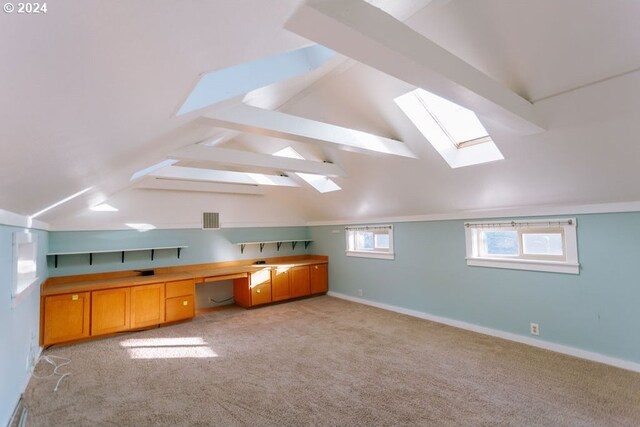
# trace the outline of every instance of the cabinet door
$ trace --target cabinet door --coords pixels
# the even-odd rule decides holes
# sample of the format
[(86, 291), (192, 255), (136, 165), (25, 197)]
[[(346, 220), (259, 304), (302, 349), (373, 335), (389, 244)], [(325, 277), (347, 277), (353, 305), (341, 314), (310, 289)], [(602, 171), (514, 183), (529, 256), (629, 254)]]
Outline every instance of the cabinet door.
[(327, 264), (319, 264), (310, 266), (310, 290), (311, 294), (315, 294), (324, 293), (328, 291), (328, 268)]
[(95, 291), (91, 292), (91, 335), (93, 336), (123, 331), (130, 329), (130, 287), (99, 291)]
[(289, 268), (278, 268), (273, 270), (272, 271), (272, 301), (278, 301), (287, 299), (291, 298), (291, 289), (289, 281)]
[(45, 297), (44, 302), (44, 332), (43, 345), (47, 346), (52, 344), (75, 340), (89, 337), (90, 331), (89, 327), (90, 321), (90, 292), (80, 293), (50, 296)]
[(168, 298), (166, 300), (166, 321), (171, 322), (193, 318), (195, 314), (194, 295), (189, 295), (187, 296)]
[(254, 306), (271, 302), (272, 298), (271, 273), (268, 269), (265, 269), (251, 274), (251, 305)]
[(291, 297), (293, 298), (310, 295), (310, 272), (309, 266), (294, 267), (290, 271), (291, 293)]
[(165, 314), (165, 286), (163, 282), (159, 284), (155, 284), (140, 286), (135, 286), (131, 288), (131, 328), (140, 328), (148, 326), (157, 325), (164, 322)]

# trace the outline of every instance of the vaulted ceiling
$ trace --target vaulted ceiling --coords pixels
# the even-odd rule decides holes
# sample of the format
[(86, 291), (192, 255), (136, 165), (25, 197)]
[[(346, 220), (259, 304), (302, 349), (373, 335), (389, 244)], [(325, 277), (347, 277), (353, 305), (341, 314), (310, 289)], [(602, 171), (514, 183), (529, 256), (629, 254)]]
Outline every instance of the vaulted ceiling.
[[(179, 2), (148, 0), (124, 2), (70, 0), (51, 2), (45, 15), (0, 15), (0, 78), (4, 86), (0, 100), (0, 208), (29, 216), (87, 188), (80, 196), (36, 216), (56, 229), (124, 229), (126, 223), (147, 223), (159, 227), (199, 227), (202, 211), (220, 211), (222, 226), (286, 225), (540, 206), (563, 206), (640, 201), (640, 120), (640, 27), (636, 22), (640, 7), (636, 0), (586, 2), (579, 0), (508, 1), (422, 0), (375, 1), (349, 0), (256, 0)], [(505, 160), (452, 169), (393, 100), (419, 86), (476, 112)], [(213, 100), (190, 111), (181, 108), (203, 76), (225, 79), (204, 89), (204, 98)], [(321, 193), (306, 182), (303, 173), (325, 176), (342, 189)], [(304, 160), (272, 156), (287, 147), (293, 148)], [(175, 160), (134, 179), (134, 174), (167, 160)], [(89, 208), (105, 202), (118, 211), (94, 211)], [(337, 52), (315, 57), (310, 52), (324, 52), (322, 46)]]

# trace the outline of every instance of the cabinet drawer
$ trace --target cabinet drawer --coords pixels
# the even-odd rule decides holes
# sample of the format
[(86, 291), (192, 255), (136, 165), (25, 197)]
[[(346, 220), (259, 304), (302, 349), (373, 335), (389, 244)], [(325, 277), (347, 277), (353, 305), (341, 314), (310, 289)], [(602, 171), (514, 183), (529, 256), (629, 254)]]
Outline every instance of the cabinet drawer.
[(251, 302), (252, 306), (254, 306), (271, 302), (271, 281), (267, 281), (256, 285), (251, 288)]
[(193, 295), (195, 292), (194, 286), (195, 286), (193, 278), (186, 280), (171, 282), (166, 282), (166, 298), (170, 298), (189, 295)]
[(165, 316), (166, 322), (170, 322), (180, 320), (192, 318), (195, 314), (194, 295), (189, 295), (187, 296), (168, 298), (166, 299)]

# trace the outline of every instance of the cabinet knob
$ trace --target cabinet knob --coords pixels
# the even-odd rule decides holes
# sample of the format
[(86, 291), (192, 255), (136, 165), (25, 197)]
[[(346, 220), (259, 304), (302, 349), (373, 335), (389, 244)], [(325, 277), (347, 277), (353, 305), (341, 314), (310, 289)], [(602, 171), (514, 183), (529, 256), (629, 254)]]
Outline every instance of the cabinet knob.
[(261, 291), (262, 290), (258, 289), (257, 288), (256, 293), (261, 293)]
[(316, 271), (318, 268), (317, 264), (315, 267)]
[(73, 300), (71, 301), (75, 301), (79, 299), (79, 296), (77, 294), (73, 294), (75, 295), (72, 295), (71, 299)]
[(183, 306), (187, 306), (188, 304), (188, 300), (184, 300), (183, 302)]

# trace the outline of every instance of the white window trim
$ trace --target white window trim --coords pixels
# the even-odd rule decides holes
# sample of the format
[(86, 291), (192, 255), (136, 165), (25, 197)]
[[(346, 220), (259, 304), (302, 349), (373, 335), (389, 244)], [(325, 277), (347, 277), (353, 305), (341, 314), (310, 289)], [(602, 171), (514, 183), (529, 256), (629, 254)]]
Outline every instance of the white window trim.
[[(386, 225), (352, 226), (345, 227), (345, 238), (346, 248), (345, 252), (347, 256), (356, 257), (393, 260), (395, 257), (393, 231), (393, 225), (388, 224)], [(349, 231), (353, 229), (359, 229), (362, 228), (369, 228), (373, 229), (378, 228), (387, 228), (390, 230), (389, 235), (389, 250), (384, 252), (380, 251), (355, 251), (349, 250)]]
[(22, 281), (19, 280), (17, 261), (19, 256), (19, 243), (26, 243), (22, 241), (33, 242), (36, 246), (35, 255), (34, 253), (35, 261), (37, 264), (38, 248), (37, 250), (38, 239), (38, 235), (28, 232), (14, 232), (13, 251), (13, 272), (11, 298), (11, 307), (14, 308), (16, 307), (29, 296), (40, 282), (40, 278), (37, 274), (40, 272), (36, 268), (36, 276), (27, 279)]
[[(579, 274), (579, 267), (577, 247), (576, 218), (561, 218), (559, 219), (530, 219), (509, 221), (473, 222), (465, 223), (466, 253), (466, 261), (468, 266), (499, 268), (573, 274)], [(558, 261), (538, 259), (529, 259), (506, 257), (479, 257), (479, 250), (476, 237), (478, 229), (493, 226), (497, 228), (508, 229), (510, 225), (530, 228), (555, 226), (564, 229), (566, 260)]]

